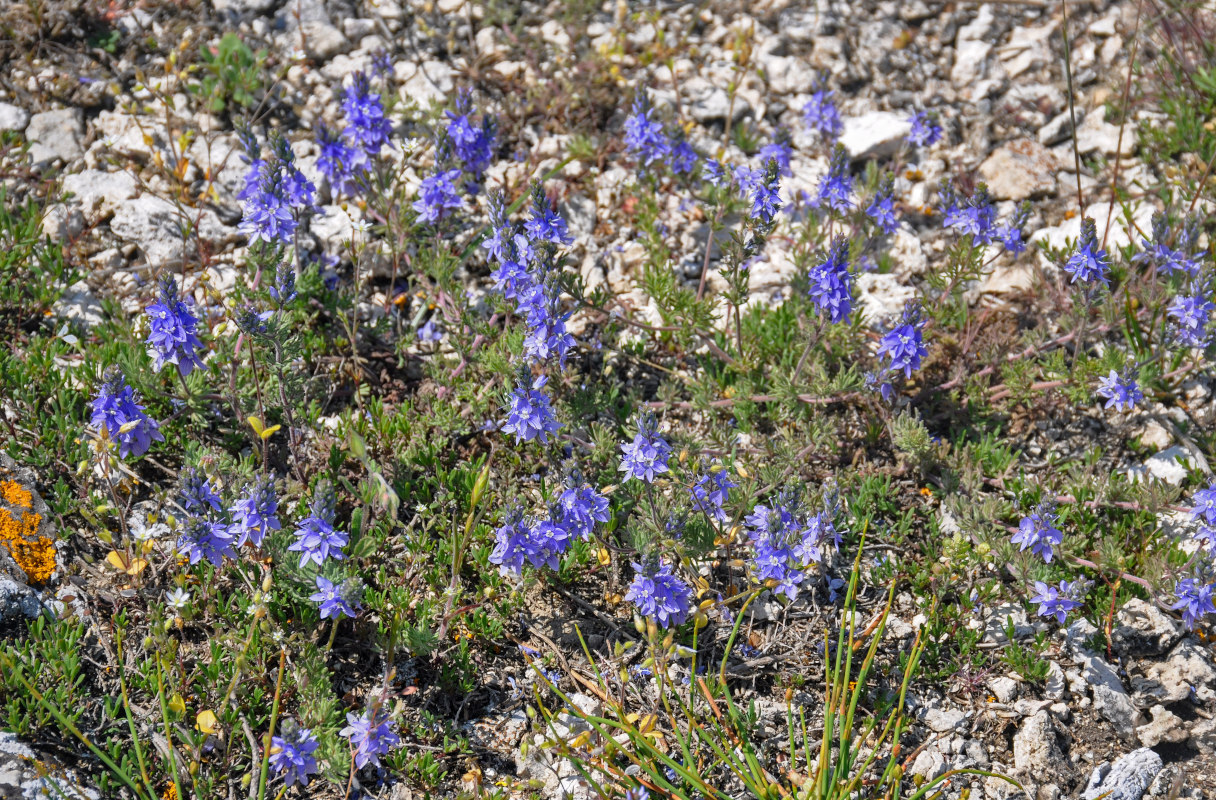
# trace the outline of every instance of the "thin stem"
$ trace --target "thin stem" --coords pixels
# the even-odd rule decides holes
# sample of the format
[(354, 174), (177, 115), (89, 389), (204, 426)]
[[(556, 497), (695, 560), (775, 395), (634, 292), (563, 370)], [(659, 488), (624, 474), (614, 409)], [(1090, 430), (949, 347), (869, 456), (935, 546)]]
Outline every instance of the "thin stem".
[(280, 708), (282, 683), (286, 660), (286, 649), (281, 649), (270, 720), (268, 730), (264, 737), (263, 744), (263, 755), (261, 769), (259, 777), (258, 800), (264, 800), (268, 774), (268, 765), (273, 736), (277, 722)]
[(1063, 15), (1063, 42), (1069, 109), (1072, 133), (1072, 144), (1076, 181), (1078, 208), (1078, 213), (1083, 214), (1084, 206), (1081, 178), (1080, 161), (1077, 140), (1077, 129), (1071, 63), (1071, 52), (1069, 36), (1068, 0), (1061, 0)]

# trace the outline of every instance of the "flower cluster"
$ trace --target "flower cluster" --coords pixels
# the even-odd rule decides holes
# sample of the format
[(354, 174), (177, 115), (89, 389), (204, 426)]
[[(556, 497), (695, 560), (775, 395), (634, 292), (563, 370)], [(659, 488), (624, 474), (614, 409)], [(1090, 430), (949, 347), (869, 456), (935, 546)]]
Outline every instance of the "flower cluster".
[(237, 545), (243, 545), (247, 542), (256, 547), (260, 547), (266, 535), (271, 531), (278, 530), (282, 527), (277, 516), (278, 504), (273, 481), (268, 478), (262, 478), (250, 486), (242, 496), (236, 501), (231, 510), (233, 522), (231, 529), (236, 538)]
[(866, 216), (870, 218), (884, 234), (892, 234), (900, 227), (894, 208), (894, 177), (891, 173), (887, 173), (880, 183), (878, 191), (865, 210)]
[(498, 565), (502, 574), (520, 574), (525, 564), (535, 567), (547, 566), (552, 569), (558, 569), (560, 559), (574, 540), (590, 538), (597, 523), (607, 522), (610, 518), (608, 500), (591, 487), (584, 484), (576, 470), (571, 470), (566, 477), (563, 491), (549, 510), (548, 517), (538, 520), (526, 518), (522, 509), (515, 507), (508, 511), (503, 524), (496, 532), (496, 543), (490, 557), (491, 562)]
[(347, 738), (354, 749), (355, 768), (361, 769), (369, 763), (376, 767), (380, 766), (380, 756), (385, 755), (394, 747), (401, 743), (396, 731), (396, 724), (383, 710), (373, 706), (369, 708), (361, 715), (348, 712), (346, 716), (348, 725), (339, 732), (341, 736)]
[(315, 210), (316, 191), (314, 186), (295, 165), (292, 150), (286, 140), (276, 137), (272, 142), (272, 155), (267, 159), (260, 158), (258, 145), (251, 135), (245, 134), (244, 140), (249, 167), (245, 179), (245, 187), (238, 195), (243, 207), (243, 216), (240, 226), (241, 232), (247, 235), (251, 244), (261, 241), (271, 245), (289, 247), (293, 245), (300, 218), (305, 212)]
[(1107, 376), (1100, 379), (1097, 393), (1108, 400), (1104, 407), (1108, 409), (1113, 407), (1120, 411), (1127, 411), (1143, 400), (1143, 395), (1135, 378), (1128, 375), (1123, 375), (1112, 369)]
[(1030, 549), (1032, 553), (1043, 558), (1049, 564), (1053, 556), (1053, 547), (1061, 545), (1064, 534), (1056, 527), (1058, 520), (1053, 505), (1047, 502), (1042, 502), (1028, 515), (1020, 520), (1018, 531), (1011, 538), (1012, 543), (1021, 545), (1020, 550), (1024, 551)]
[(160, 372), (167, 363), (175, 365), (180, 375), (185, 378), (197, 367), (203, 366), (198, 354), (203, 345), (196, 333), (198, 321), (190, 312), (188, 306), (180, 299), (176, 282), (171, 276), (165, 275), (161, 282), (159, 302), (149, 305), (146, 310), (149, 322), (149, 331), (147, 339), (148, 353), (153, 360), (153, 371)]
[(732, 481), (726, 468), (719, 464), (713, 464), (696, 482), (690, 489), (693, 508), (719, 524), (726, 522), (727, 516), (724, 506), (729, 496), (729, 490), (739, 485)]
[(978, 245), (1001, 244), (1005, 250), (1015, 255), (1025, 250), (1022, 229), (1029, 217), (1031, 209), (1028, 202), (1023, 202), (1004, 225), (997, 225), (996, 209), (985, 184), (979, 184), (970, 198), (960, 197), (948, 182), (943, 181), (940, 191), (943, 227), (951, 228), (971, 237), (973, 242)]
[(361, 592), (357, 581), (353, 580), (335, 583), (318, 574), (314, 580), (317, 591), (308, 598), (318, 606), (321, 619), (339, 619), (344, 616), (351, 618), (357, 616), (361, 603), (359, 596)]
[(796, 599), (799, 589), (806, 576), (805, 570), (813, 564), (823, 562), (825, 545), (839, 547), (840, 535), (835, 528), (832, 504), (820, 512), (808, 514), (799, 492), (787, 487), (769, 504), (758, 504), (744, 520), (749, 537), (754, 547), (752, 567), (756, 579), (791, 600)]
[(1185, 347), (1203, 348), (1209, 344), (1211, 333), (1208, 328), (1213, 310), (1216, 310), (1216, 304), (1206, 298), (1206, 293), (1202, 289), (1190, 294), (1176, 295), (1167, 310), (1167, 314), (1173, 324), (1173, 330), (1176, 340)]
[(313, 561), (320, 567), (331, 557), (338, 561), (344, 559), (342, 548), (346, 546), (349, 540), (346, 533), (334, 527), (336, 501), (331, 487), (324, 487), (316, 496), (310, 507), (310, 514), (299, 522), (294, 534), (297, 539), (287, 550), (301, 553), (299, 567), (303, 568), (308, 562)]
[(628, 152), (636, 158), (641, 166), (645, 168), (669, 156), (673, 147), (664, 132), (662, 123), (654, 118), (654, 110), (647, 93), (642, 90), (635, 98), (631, 113), (625, 120), (624, 142)]
[(910, 378), (913, 371), (919, 369), (922, 361), (929, 351), (923, 342), (923, 330), (925, 322), (921, 315), (921, 309), (918, 303), (908, 302), (905, 306), (900, 324), (881, 337), (877, 353), (878, 358), (886, 357), (888, 361), (885, 369), (890, 372), (903, 372), (906, 378)]
[(1066, 261), (1063, 268), (1071, 276), (1070, 283), (1080, 281), (1084, 284), (1101, 284), (1105, 287), (1109, 282), (1108, 275), (1110, 267), (1110, 262), (1106, 251), (1101, 248), (1096, 235), (1096, 224), (1092, 218), (1084, 218), (1081, 224), (1081, 234), (1074, 251)]
[(924, 148), (930, 147), (941, 139), (943, 131), (936, 112), (918, 111), (909, 121), (911, 125), (911, 129), (906, 140), (913, 146)]
[(283, 778), (285, 787), (289, 788), (297, 784), (307, 787), (311, 775), (319, 771), (315, 754), (319, 747), (319, 742), (310, 729), (301, 727), (291, 720), (285, 720), (282, 725), (280, 735), (272, 736), (269, 760), (270, 766), (276, 774)]
[(804, 106), (802, 110), (804, 124), (811, 130), (817, 132), (825, 141), (835, 141), (843, 131), (843, 123), (839, 112), (832, 99), (834, 93), (821, 87), (812, 94), (810, 99)]
[(853, 208), (852, 194), (853, 190), (853, 179), (850, 171), (848, 154), (843, 146), (837, 145), (833, 152), (828, 171), (821, 179), (811, 203), (814, 208), (828, 207), (842, 213), (847, 212)]
[(635, 577), (625, 595), (625, 599), (635, 604), (641, 616), (654, 620), (663, 629), (678, 626), (688, 619), (692, 609), (693, 591), (683, 580), (673, 574), (671, 566), (651, 557), (645, 564), (633, 562), (632, 566), (635, 571)]
[[(1200, 263), (1204, 254), (1194, 254), (1187, 252), (1187, 248), (1177, 249), (1171, 246), (1171, 232), (1166, 215), (1159, 213), (1154, 213), (1152, 225), (1152, 239), (1141, 238), (1142, 250), (1131, 258), (1133, 263), (1145, 263), (1151, 265), (1154, 269), (1167, 275), (1181, 273), (1191, 278), (1197, 278), (1200, 271)], [(1181, 237), (1189, 241), (1189, 237)]]
[(429, 224), (434, 225), (447, 215), (449, 211), (462, 209), (463, 201), (455, 184), (461, 178), (461, 170), (456, 169), (436, 171), (422, 180), (419, 190), (419, 197), (412, 203), (412, 207), (418, 214), (420, 219)]
[(838, 236), (833, 239), (827, 252), (818, 263), (810, 270), (808, 278), (809, 287), (808, 293), (812, 301), (821, 313), (826, 315), (832, 323), (847, 323), (852, 310), (852, 276), (849, 270), (849, 240), (843, 236)]
[(1188, 630), (1193, 630), (1196, 623), (1204, 616), (1210, 614), (1216, 614), (1216, 605), (1213, 600), (1216, 585), (1187, 577), (1179, 580), (1175, 589), (1176, 602), (1170, 608), (1181, 611), (1184, 623)]
[(1212, 482), (1207, 488), (1196, 491), (1193, 497), (1193, 505), (1189, 515), (1197, 526), (1193, 537), (1207, 552), (1211, 556), (1216, 556), (1216, 482)]
[(1054, 616), (1060, 624), (1064, 624), (1069, 613), (1081, 607), (1081, 603), (1072, 597), (1075, 585), (1061, 579), (1058, 588), (1036, 580), (1034, 584), (1037, 595), (1030, 597), (1030, 602), (1039, 604), (1038, 615), (1046, 617)]
[(107, 372), (92, 403), (90, 423), (99, 434), (104, 430), (109, 439), (118, 444), (120, 457), (125, 458), (130, 455), (139, 456), (147, 452), (153, 441), (164, 441), (157, 422), (146, 415), (144, 406), (139, 403), (133, 389), (128, 385), (121, 370), (112, 366)]
[(637, 421), (637, 431), (632, 441), (621, 446), (622, 458), (618, 469), (629, 479), (636, 479), (652, 484), (658, 475), (668, 472), (668, 460), (672, 447), (657, 430), (657, 423), (652, 415), (644, 415)]
[(472, 95), (466, 90), (458, 94), (454, 111), (446, 111), (448, 122), (446, 133), (458, 161), (464, 172), (472, 177), (472, 181), (479, 181), (481, 177), (492, 161), (497, 131), (497, 122), (491, 115), (483, 115), (480, 124), (474, 124), (471, 119), (472, 113)]
[(550, 436), (563, 426), (556, 420), (550, 400), (541, 390), (547, 382), (547, 377), (542, 375), (536, 378), (531, 384), (521, 383), (510, 394), (507, 405), (507, 417), (502, 426), (503, 432), (514, 435), (517, 442), (537, 440), (542, 444), (546, 444)]

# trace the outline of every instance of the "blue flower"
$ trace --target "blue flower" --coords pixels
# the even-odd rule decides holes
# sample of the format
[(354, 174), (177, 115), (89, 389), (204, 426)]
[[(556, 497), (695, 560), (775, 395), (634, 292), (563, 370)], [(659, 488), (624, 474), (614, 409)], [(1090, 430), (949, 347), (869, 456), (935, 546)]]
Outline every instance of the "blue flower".
[(943, 129), (938, 120), (937, 114), (933, 112), (919, 111), (910, 119), (911, 129), (907, 137), (907, 141), (914, 146), (921, 147), (930, 147), (942, 138)]
[(1055, 527), (1058, 523), (1054, 509), (1051, 504), (1045, 502), (1039, 504), (1033, 512), (1020, 520), (1018, 531), (1011, 538), (1012, 543), (1021, 545), (1020, 550), (1030, 549), (1032, 553), (1042, 557), (1048, 564), (1053, 559), (1053, 546), (1058, 546), (1062, 543), (1063, 533)]
[(750, 515), (744, 518), (754, 550), (752, 565), (754, 575), (760, 583), (770, 585), (776, 592), (794, 600), (805, 577), (804, 570), (813, 563), (823, 562), (823, 546), (829, 542), (838, 547), (839, 537), (832, 519), (834, 512), (830, 507), (807, 518), (799, 492), (790, 488), (781, 491), (771, 505), (757, 504)]
[(533, 190), (532, 216), (524, 225), (525, 230), (534, 241), (547, 242), (559, 245), (570, 244), (573, 240), (569, 234), (566, 222), (551, 206), (541, 187), (537, 184)]
[(104, 428), (109, 439), (118, 444), (120, 457), (125, 458), (130, 455), (139, 456), (144, 454), (154, 441), (164, 441), (157, 422), (144, 414), (144, 406), (138, 403), (133, 389), (126, 384), (124, 374), (116, 367), (111, 367), (106, 374), (91, 407), (90, 424), (100, 432)]
[(427, 341), (434, 342), (443, 340), (444, 333), (441, 327), (437, 325), (435, 319), (431, 318), (417, 329), (417, 334), (419, 341)]
[(843, 129), (843, 124), (838, 110), (831, 99), (834, 93), (821, 88), (812, 94), (811, 99), (804, 105), (802, 112), (804, 122), (808, 128), (819, 133), (825, 140), (834, 141), (838, 138)]
[(929, 351), (923, 343), (923, 330), (925, 322), (921, 316), (919, 303), (909, 302), (905, 306), (901, 323), (881, 337), (877, 353), (878, 358), (886, 357), (888, 361), (885, 371), (894, 372), (904, 371), (905, 378), (910, 378), (913, 371), (919, 369), (922, 361)]
[(719, 188), (730, 183), (730, 175), (726, 172), (721, 163), (715, 159), (707, 158), (702, 164), (702, 171), (701, 175), (703, 180), (713, 186)]
[(889, 235), (895, 232), (899, 226), (895, 211), (893, 198), (894, 184), (894, 176), (887, 172), (880, 184), (878, 191), (865, 211), (866, 215), (873, 220), (882, 232)]
[(237, 546), (249, 542), (259, 548), (268, 531), (281, 530), (281, 525), (277, 515), (278, 506), (273, 481), (268, 478), (263, 478), (251, 485), (243, 496), (235, 502), (231, 510), (233, 522), (231, 529), (237, 539)]
[(269, 760), (270, 767), (284, 779), (285, 786), (289, 788), (297, 783), (303, 786), (308, 786), (310, 775), (318, 772), (317, 761), (314, 755), (320, 744), (310, 729), (300, 727), (291, 720), (285, 720), (281, 727), (281, 735), (272, 736)]
[(755, 179), (750, 181), (749, 195), (752, 202), (751, 217), (764, 223), (771, 223), (782, 205), (779, 195), (779, 182), (780, 176), (775, 162), (768, 162), (768, 166), (759, 171)]
[(1029, 201), (1023, 201), (1008, 222), (1003, 225), (997, 226), (992, 229), (992, 237), (994, 241), (1000, 241), (1005, 250), (1016, 256), (1027, 248), (1023, 238), (1022, 229), (1025, 225), (1032, 210)]
[(847, 322), (852, 310), (852, 277), (848, 268), (849, 241), (843, 236), (838, 236), (833, 239), (827, 252), (821, 261), (811, 269), (808, 278), (809, 286), (808, 293), (812, 301), (819, 311), (826, 314), (832, 323)]
[(188, 558), (189, 564), (193, 565), (205, 559), (218, 568), (222, 563), (224, 556), (236, 559), (237, 555), (233, 548), (233, 538), (226, 524), (218, 521), (199, 518), (192, 518), (187, 521), (177, 543), (178, 552)]
[(1203, 294), (1197, 294), (1176, 296), (1167, 310), (1167, 314), (1174, 321), (1173, 334), (1181, 345), (1189, 347), (1205, 347), (1208, 341), (1209, 335), (1207, 328), (1212, 311), (1216, 308)]
[(1064, 625), (1068, 614), (1083, 605), (1071, 597), (1073, 585), (1066, 581), (1061, 580), (1058, 589), (1040, 581), (1034, 581), (1035, 588), (1038, 594), (1030, 598), (1030, 603), (1039, 603), (1038, 615), (1046, 617), (1055, 616), (1059, 624)]
[(511, 392), (507, 408), (507, 417), (502, 426), (503, 431), (516, 437), (517, 442), (537, 440), (543, 444), (548, 443), (548, 437), (563, 426), (556, 419), (549, 399), (541, 390), (547, 382), (547, 377), (542, 375), (533, 380), (530, 388), (522, 382)]
[(720, 464), (715, 464), (689, 489), (694, 509), (705, 514), (711, 519), (722, 524), (728, 519), (724, 507), (729, 495), (729, 489), (739, 486), (732, 481), (726, 468)]
[[(771, 160), (776, 162), (779, 174), (784, 177), (789, 177), (793, 175), (791, 165), (792, 150), (787, 138), (779, 138), (778, 140), (765, 145), (759, 149), (757, 156), (760, 164), (767, 166)], [(783, 135), (788, 137), (788, 132)]]
[(657, 559), (645, 566), (636, 562), (631, 563), (636, 574), (624, 598), (635, 604), (643, 617), (651, 618), (663, 629), (682, 624), (690, 614), (693, 598), (692, 589), (679, 578), (672, 573), (670, 565), (659, 563)]
[(206, 515), (210, 512), (220, 512), (222, 508), (221, 501), (206, 475), (195, 468), (190, 467), (183, 472), (181, 480), (182, 488), (179, 497), (179, 503), (187, 513), (193, 516), (201, 516)]
[(1191, 578), (1183, 578), (1178, 583), (1175, 590), (1177, 602), (1169, 607), (1175, 610), (1181, 610), (1184, 622), (1188, 630), (1193, 630), (1196, 622), (1200, 620), (1204, 615), (1216, 613), (1216, 606), (1213, 602), (1213, 585), (1208, 583), (1199, 583)]
[(347, 738), (355, 749), (354, 754), (356, 768), (361, 769), (369, 763), (376, 767), (380, 766), (379, 756), (386, 754), (400, 743), (400, 737), (395, 733), (396, 723), (389, 718), (387, 713), (376, 707), (367, 709), (361, 716), (348, 712), (346, 716), (348, 725), (339, 732), (341, 736)]
[(353, 581), (335, 584), (319, 574), (315, 578), (316, 592), (310, 595), (309, 599), (318, 605), (321, 619), (339, 619), (343, 616), (353, 618), (357, 616), (360, 603)]
[(495, 546), (489, 558), (490, 562), (499, 565), (502, 575), (512, 574), (519, 575), (525, 564), (533, 561), (539, 555), (540, 550), (535, 541), (532, 526), (520, 508), (514, 507), (507, 512), (503, 525), (495, 531)]
[(495, 282), (495, 289), (501, 293), (506, 299), (517, 299), (523, 294), (527, 293), (535, 284), (530, 273), (522, 264), (512, 260), (504, 260), (496, 270), (492, 271), (491, 276)]
[(619, 471), (625, 473), (626, 479), (635, 478), (651, 484), (657, 475), (668, 472), (668, 458), (672, 448), (659, 433), (653, 416), (645, 415), (637, 421), (637, 431), (631, 443), (621, 445), (622, 455)]
[(1081, 234), (1074, 253), (1068, 258), (1063, 267), (1071, 276), (1070, 284), (1079, 281), (1086, 284), (1097, 283), (1108, 285), (1109, 258), (1105, 250), (1101, 249), (1097, 240), (1095, 222), (1090, 218), (1085, 218), (1081, 224)]
[(195, 367), (202, 367), (202, 361), (197, 355), (203, 344), (196, 334), (197, 319), (191, 314), (186, 304), (179, 298), (177, 284), (171, 276), (166, 275), (161, 282), (160, 302), (149, 305), (146, 311), (149, 321), (149, 331), (147, 339), (148, 353), (154, 360), (153, 369), (159, 373), (167, 363), (176, 365), (180, 375), (184, 377), (189, 375)]
[(292, 245), (299, 222), (297, 213), (315, 206), (315, 188), (294, 164), (294, 157), (286, 140), (279, 138), (272, 143), (273, 154), (268, 161), (254, 158), (255, 153), (250, 153), (251, 162), (245, 189), (239, 196), (243, 203), (243, 216), (239, 228), (249, 239), (251, 244), (259, 241), (287, 246)]
[(606, 523), (610, 518), (609, 501), (592, 487), (578, 484), (578, 474), (574, 474), (567, 480), (567, 484), (557, 501), (556, 507), (559, 513), (561, 522), (576, 536), (586, 539), (593, 531), (596, 523)]
[(576, 345), (573, 336), (567, 331), (566, 321), (571, 314), (561, 312), (555, 289), (542, 293), (544, 300), (542, 304), (531, 306), (527, 321), (530, 329), (524, 340), (524, 354), (533, 361), (543, 362), (557, 355), (560, 367), (564, 368), (568, 352)]
[(1212, 525), (1216, 525), (1216, 481), (1214, 481), (1205, 489), (1197, 490), (1193, 496), (1193, 505), (1190, 513), (1193, 520), (1205, 520)]
[(837, 145), (829, 165), (829, 170), (823, 177), (818, 185), (816, 195), (811, 201), (811, 205), (816, 208), (829, 207), (839, 212), (845, 212), (853, 208), (852, 193), (853, 180), (849, 170), (849, 159), (844, 146)]
[(695, 171), (699, 157), (695, 149), (685, 139), (681, 138), (674, 143), (670, 157), (671, 170), (677, 174), (691, 174)]
[(961, 201), (945, 180), (942, 185), (943, 225), (948, 228), (954, 228), (964, 235), (971, 235), (975, 244), (986, 245), (992, 242), (996, 236), (996, 211), (985, 184), (979, 184), (971, 198)]
[(495, 120), (484, 114), (480, 125), (473, 125), (469, 118), (472, 108), (471, 94), (465, 89), (458, 96), (455, 111), (445, 112), (449, 120), (447, 135), (453, 144), (456, 156), (461, 163), (465, 172), (479, 177), (488, 167), (492, 160), (497, 128)]
[(370, 156), (377, 156), (384, 145), (388, 145), (391, 134), (391, 125), (386, 118), (384, 109), (379, 93), (372, 93), (368, 76), (362, 72), (357, 72), (352, 77), (351, 84), (344, 90), (342, 106), (347, 126), (345, 133), (346, 137)]
[(320, 566), (331, 557), (341, 561), (345, 556), (341, 551), (349, 542), (347, 534), (334, 528), (335, 510), (335, 499), (331, 490), (325, 489), (313, 502), (310, 507), (310, 515), (300, 521), (294, 533), (296, 540), (287, 550), (301, 553), (300, 569), (311, 560)]
[(1107, 398), (1105, 408), (1115, 407), (1119, 411), (1127, 410), (1133, 407), (1144, 398), (1134, 377), (1121, 375), (1112, 369), (1107, 376), (1100, 379), (1097, 392), (1099, 396)]
[(419, 190), (419, 198), (412, 203), (412, 207), (425, 223), (434, 224), (446, 215), (449, 210), (462, 208), (463, 202), (455, 185), (461, 174), (459, 169), (439, 171), (422, 180)]
[(361, 149), (350, 144), (345, 137), (331, 132), (324, 124), (317, 128), (316, 137), (319, 154), (317, 161), (317, 169), (328, 181), (334, 195), (344, 194), (351, 195), (356, 194), (367, 168), (366, 154)]
[(662, 123), (652, 118), (653, 110), (647, 93), (641, 90), (635, 98), (631, 114), (626, 119), (624, 125), (625, 130), (624, 141), (626, 148), (640, 163), (644, 167), (648, 167), (655, 162), (668, 156), (671, 151), (671, 145), (664, 133)]
[(1148, 263), (1158, 270), (1167, 274), (1181, 272), (1193, 278), (1198, 276), (1200, 268), (1199, 260), (1170, 246), (1170, 229), (1166, 217), (1160, 213), (1154, 213), (1152, 225), (1153, 240), (1142, 238), (1143, 251), (1131, 257), (1134, 263)]

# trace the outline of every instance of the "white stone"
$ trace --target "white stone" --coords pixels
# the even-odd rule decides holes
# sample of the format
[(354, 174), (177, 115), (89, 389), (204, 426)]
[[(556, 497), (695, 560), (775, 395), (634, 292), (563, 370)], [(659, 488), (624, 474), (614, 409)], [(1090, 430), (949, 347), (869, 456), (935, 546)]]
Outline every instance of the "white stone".
[(1180, 485), (1186, 480), (1188, 472), (1188, 465), (1194, 464), (1191, 455), (1184, 447), (1175, 445), (1155, 454), (1147, 459), (1142, 466), (1129, 468), (1128, 476), (1134, 481), (1153, 479), (1172, 485)]
[(58, 320), (69, 320), (79, 323), (86, 329), (90, 329), (104, 321), (103, 309), (100, 301), (84, 281), (78, 281), (67, 288), (52, 307), (52, 314)]
[(135, 196), (136, 192), (136, 181), (132, 175), (124, 171), (109, 172), (87, 169), (80, 172), (64, 176), (62, 183), (63, 190), (74, 195), (74, 199), (80, 203), (83, 209), (90, 212), (95, 211), (103, 218), (109, 216), (119, 205)]
[(181, 258), (185, 247), (192, 247), (194, 243), (182, 241), (182, 227), (186, 222), (197, 223), (196, 233), (204, 242), (221, 243), (232, 238), (232, 234), (222, 225), (214, 212), (208, 209), (184, 208), (180, 211), (174, 204), (153, 195), (145, 194), (119, 206), (110, 222), (111, 231), (118, 237), (136, 243), (150, 265), (159, 266), (176, 262)]
[(843, 122), (843, 130), (839, 140), (853, 160), (860, 160), (893, 155), (910, 132), (911, 123), (907, 115), (883, 111), (875, 111), (856, 117), (844, 117)]
[(24, 109), (9, 103), (0, 102), (0, 131), (24, 131), (30, 120), (29, 112)]
[(895, 274), (861, 273), (856, 279), (862, 311), (867, 322), (873, 326), (884, 327), (901, 314), (907, 301), (915, 299), (917, 293), (914, 288), (901, 284)]
[(83, 131), (83, 122), (80, 110), (72, 108), (55, 110), (36, 114), (31, 117), (25, 131), (25, 137), (30, 144), (29, 153), (31, 163), (36, 167), (49, 165), (57, 159), (66, 163), (81, 157), (84, 153), (81, 143)]
[(1135, 150), (1137, 137), (1134, 126), (1130, 124), (1124, 126), (1120, 142), (1120, 126), (1105, 122), (1105, 108), (1097, 108), (1090, 112), (1077, 126), (1077, 150), (1083, 155), (1098, 152), (1104, 155), (1112, 155), (1119, 153), (1123, 156), (1130, 156)]
[(979, 167), (979, 177), (985, 181), (994, 199), (1018, 201), (1055, 194), (1059, 166), (1053, 154), (1038, 142), (1030, 139), (1020, 139), (1005, 144), (992, 153)]
[(894, 273), (901, 277), (919, 275), (925, 272), (928, 267), (928, 259), (918, 236), (901, 226), (891, 237), (889, 255)]

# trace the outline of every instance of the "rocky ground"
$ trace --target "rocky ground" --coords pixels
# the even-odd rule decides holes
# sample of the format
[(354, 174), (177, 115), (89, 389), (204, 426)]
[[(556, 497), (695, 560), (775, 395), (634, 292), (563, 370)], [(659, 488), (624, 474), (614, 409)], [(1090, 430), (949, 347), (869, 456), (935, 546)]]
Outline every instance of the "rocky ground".
[[(634, 283), (644, 253), (630, 213), (631, 167), (619, 162), (619, 132), (633, 87), (649, 87), (656, 102), (693, 120), (688, 138), (705, 152), (738, 147), (727, 131), (741, 125), (766, 140), (781, 129), (793, 135), (793, 174), (782, 193), (796, 204), (827, 169), (825, 151), (801, 123), (801, 109), (820, 79), (834, 89), (845, 121), (841, 141), (853, 158), (890, 157), (902, 160), (898, 191), (911, 224), (893, 237), (892, 270), (860, 277), (861, 301), (874, 319), (896, 314), (949, 241), (927, 209), (943, 176), (986, 181), (1003, 210), (1030, 199), (1033, 237), (1059, 247), (1078, 235), (1077, 194), (1113, 248), (1150, 229), (1156, 188), (1169, 172), (1202, 170), (1195, 163), (1142, 163), (1134, 128), (1106, 122), (1107, 105), (1121, 96), (1140, 4), (1127, 0), (1069, 3), (1076, 130), (1072, 133), (1063, 65), (1061, 3), (832, 2), (523, 4), (450, 0), (215, 0), (204, 4), (68, 2), (38, 18), (15, 4), (0, 12), (7, 38), (0, 43), (0, 172), (6, 204), (38, 196), (55, 201), (42, 224), (85, 275), (54, 306), (55, 321), (94, 325), (110, 302), (135, 315), (149, 297), (148, 264), (187, 264), (196, 301), (212, 308), (233, 283), (246, 246), (237, 228), (244, 169), (235, 123), (246, 114), (287, 133), (305, 173), (316, 174), (312, 127), (338, 118), (337, 86), (384, 51), (390, 55), (400, 104), (446, 102), (460, 86), (474, 86), (502, 119), (502, 136), (520, 156), (491, 168), (489, 182), (517, 186), (558, 166), (578, 137), (592, 137), (597, 156), (563, 164), (550, 181), (575, 236), (573, 254), (588, 286), (607, 285), (640, 318), (657, 321)], [(1013, 774), (1036, 800), (1216, 797), (1216, 659), (1209, 639), (1185, 632), (1173, 616), (1149, 602), (1133, 601), (1115, 613), (1109, 651), (1090, 622), (1078, 621), (1049, 639), (1050, 673), (1040, 686), (1014, 673), (962, 674), (950, 685), (913, 685), (917, 746), (908, 769), (929, 779), (955, 768), (975, 767)], [(540, 781), (545, 796), (591, 796), (567, 765), (549, 763), (539, 747), (521, 756), (519, 743), (537, 735), (518, 700), (503, 698), (466, 726), (475, 742), (500, 756), (497, 769)], [(270, 81), (249, 107), (208, 108), (206, 92), (191, 91), (202, 73), (182, 74), (178, 60), (232, 31), (259, 51)], [(1110, 468), (1176, 484), (1187, 475), (1177, 460), (1207, 463), (1178, 427), (1180, 412), (1160, 407), (1125, 419), (1122, 435), (1158, 449), (1150, 458), (1125, 449)], [(977, 306), (1015, 317), (1034, 293), (1052, 290), (1028, 261), (1001, 256), (974, 296)], [(57, 757), (11, 739), (0, 742), (0, 797), (47, 797), (47, 781), (75, 782), (40, 765)], [(660, 214), (676, 267), (691, 286), (700, 279), (705, 220), (674, 204)], [(791, 291), (795, 242), (778, 234), (750, 277), (753, 302), (768, 303)], [(1019, 463), (1032, 465), (1047, 450), (1075, 456), (1096, 433), (1076, 421), (1027, 425)], [(324, 200), (310, 233), (316, 252), (338, 255), (367, 210)], [(31, 614), (26, 606), (65, 601), (66, 580), (39, 594), (26, 587), (26, 570), (0, 563), (0, 603), (7, 618)], [(1010, 605), (989, 609), (972, 623), (984, 631), (981, 648), (1005, 648), (1007, 618), (1020, 639), (1048, 629)], [(944, 143), (913, 162), (901, 147), (913, 112), (938, 111), (947, 130)], [(752, 667), (766, 735), (784, 736), (786, 704), (764, 687), (762, 663)], [(1190, 422), (1212, 425), (1216, 412), (1210, 378), (1189, 389)], [(896, 649), (911, 641), (916, 606), (901, 596), (889, 636)], [(1012, 796), (1000, 781), (959, 779), (947, 793), (969, 787), (972, 800)], [(385, 313), (392, 285), (380, 274), (361, 309), (368, 319)], [(1160, 118), (1149, 97), (1133, 93), (1135, 123)], [(563, 615), (586, 613), (559, 603), (548, 617), (562, 648)], [(38, 479), (10, 463), (3, 468), (37, 497)], [(420, 180), (406, 153), (400, 155), (408, 186)], [(484, 293), (489, 279), (470, 271), (468, 288)], [(1151, 61), (1155, 43), (1141, 37), (1139, 59)], [(789, 620), (755, 620), (770, 636)], [(1109, 214), (1115, 171), (1123, 200)], [(183, 222), (197, 234), (197, 246), (183, 247)]]

